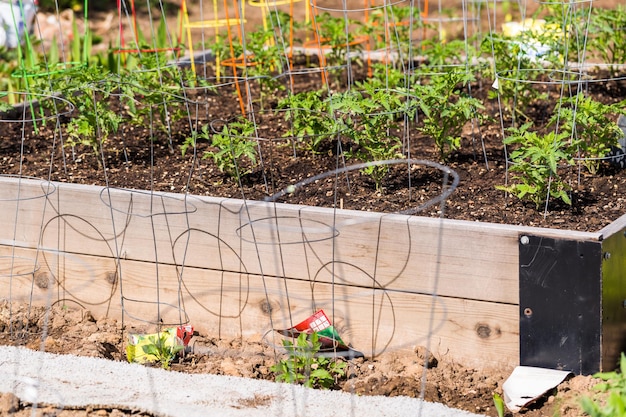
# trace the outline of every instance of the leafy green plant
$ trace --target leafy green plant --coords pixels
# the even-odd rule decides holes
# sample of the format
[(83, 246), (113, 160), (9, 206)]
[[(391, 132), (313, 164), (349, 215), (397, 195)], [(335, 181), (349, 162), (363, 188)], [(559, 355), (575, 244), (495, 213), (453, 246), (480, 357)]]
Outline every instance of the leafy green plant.
[(178, 344), (168, 343), (168, 341), (171, 337), (169, 333), (165, 332), (162, 332), (156, 335), (152, 335), (148, 336), (149, 343), (142, 345), (142, 349), (145, 354), (154, 356), (163, 369), (169, 369), (171, 363), (179, 352), (185, 347)]
[(613, 147), (619, 146), (618, 141), (623, 135), (622, 130), (612, 118), (612, 116), (624, 113), (624, 108), (626, 101), (609, 105), (597, 101), (590, 97), (585, 97), (582, 92), (578, 95), (562, 100), (557, 106), (550, 120), (550, 125), (558, 125), (562, 131), (566, 132), (577, 139), (580, 157), (584, 158), (583, 165), (594, 175), (597, 171), (603, 158), (607, 156)]
[(274, 34), (274, 30), (260, 28), (247, 35), (245, 48), (251, 64), (246, 67), (248, 76), (256, 77), (260, 87), (260, 94), (259, 103), (263, 110), (265, 98), (278, 89), (284, 89), (284, 87), (273, 75), (279, 71), (282, 65), (281, 58), (281, 50), (275, 42)]
[(494, 79), (494, 88), (488, 92), (488, 99), (500, 99), (504, 108), (510, 114), (514, 127), (518, 117), (525, 121), (531, 120), (527, 112), (533, 102), (547, 98), (547, 94), (534, 87), (534, 81), (538, 79), (544, 69), (538, 60), (534, 60), (525, 50), (528, 41), (525, 34), (512, 38), (501, 34), (493, 33), (483, 39), (481, 46), (482, 52), (492, 56), (494, 63), (491, 69), (485, 75)]
[(626, 39), (623, 35), (626, 24), (626, 8), (619, 4), (612, 8), (594, 8), (590, 17), (588, 47), (592, 54), (600, 58), (605, 63), (609, 64), (612, 71), (616, 71), (617, 67), (626, 61)]
[(242, 42), (237, 39), (233, 33), (233, 42), (229, 42), (227, 37), (223, 36), (218, 33), (212, 41), (212, 45), (211, 49), (215, 56), (214, 63), (210, 63), (214, 68), (216, 74), (222, 74), (227, 67), (221, 64), (228, 59), (234, 59), (241, 56), (244, 50)]
[(423, 48), (421, 52), (427, 60), (427, 64), (423, 71), (431, 70), (434, 68), (441, 68), (447, 66), (464, 62), (464, 60), (471, 60), (472, 51), (464, 40), (460, 40), (456, 39), (444, 42), (439, 39), (433, 38), (429, 38), (422, 41)]
[(596, 401), (588, 396), (582, 397), (580, 403), (583, 411), (592, 417), (622, 417), (626, 416), (626, 357), (623, 352), (621, 355), (619, 371), (596, 373), (592, 377), (599, 378), (603, 381), (594, 387), (596, 391), (609, 394), (605, 402)]
[(124, 104), (133, 123), (139, 125), (151, 125), (156, 131), (160, 131), (171, 137), (171, 125), (185, 116), (185, 100), (183, 90), (184, 76), (177, 67), (169, 66), (160, 66), (155, 62), (151, 67), (146, 63), (141, 71), (125, 71), (119, 76), (124, 81), (119, 83), (120, 99)]
[(274, 29), (279, 49), (283, 49), (289, 47), (294, 42), (301, 41), (298, 37), (298, 33), (309, 26), (305, 22), (294, 19), (289, 13), (276, 9), (272, 9), (268, 15), (271, 27)]
[(570, 140), (570, 135), (566, 132), (557, 133), (553, 131), (544, 135), (528, 130), (533, 125), (529, 122), (518, 128), (509, 128), (511, 134), (503, 141), (507, 145), (516, 145), (517, 147), (510, 155), (511, 166), (509, 167), (512, 183), (506, 186), (496, 186), (496, 188), (509, 192), (522, 200), (529, 200), (535, 203), (537, 209), (549, 197), (558, 199), (571, 206), (571, 200), (568, 194), (570, 187), (559, 174), (561, 165), (570, 166), (574, 164), (573, 151), (576, 147), (576, 143)]
[(459, 87), (464, 86), (474, 78), (471, 74), (459, 71), (453, 71), (445, 73), (433, 75), (429, 81), (414, 86), (414, 93), (423, 117), (417, 130), (433, 138), (442, 160), (445, 161), (450, 152), (459, 149), (461, 144), (461, 133), (465, 124), (475, 118), (478, 122), (485, 117), (478, 111), (484, 109), (481, 101), (462, 91)]
[(324, 98), (325, 93), (321, 90), (311, 90), (289, 95), (278, 102), (277, 109), (284, 112), (284, 119), (289, 122), (290, 128), (284, 135), (285, 137), (290, 136), (296, 139), (300, 147), (314, 154), (318, 154), (323, 143), (336, 136), (340, 128), (339, 122), (329, 112), (329, 102)]
[(116, 132), (122, 120), (121, 116), (109, 106), (109, 100), (113, 93), (117, 91), (118, 81), (103, 68), (98, 66), (83, 67), (74, 67), (67, 70), (61, 76), (50, 79), (35, 78), (37, 84), (32, 88), (43, 92), (51, 94), (61, 91), (65, 96), (77, 109), (67, 124), (66, 145), (73, 147), (80, 144), (91, 148), (94, 154), (99, 154), (100, 148), (111, 133)]
[(317, 356), (321, 347), (318, 334), (314, 332), (310, 334), (302, 332), (295, 341), (289, 340), (283, 340), (283, 346), (287, 352), (287, 358), (281, 360), (269, 369), (276, 374), (276, 382), (284, 382), (297, 384), (301, 384), (309, 388), (323, 388), (327, 389), (333, 387), (339, 379), (345, 376), (346, 363), (335, 358), (330, 358)]
[(217, 166), (220, 171), (232, 177), (236, 177), (247, 174), (253, 170), (257, 163), (257, 142), (251, 138), (255, 135), (255, 127), (254, 123), (242, 116), (241, 116), (224, 125), (221, 132), (210, 135), (206, 124), (202, 128), (202, 132), (196, 136), (201, 139), (210, 139), (215, 150), (204, 151), (203, 159), (211, 158)]
[(342, 68), (346, 63), (348, 49), (352, 52), (358, 51), (362, 49), (362, 44), (357, 41), (359, 36), (366, 35), (366, 31), (362, 22), (344, 17), (334, 17), (329, 12), (325, 12), (315, 18), (320, 36), (320, 41), (323, 47), (327, 47), (331, 49), (326, 55), (327, 66), (331, 69), (330, 73), (336, 77), (342, 72)]
[[(404, 119), (411, 115), (410, 109), (411, 104), (404, 92), (378, 88), (374, 84), (367, 82), (357, 83), (359, 89), (353, 89), (343, 93), (338, 93), (332, 96), (330, 102), (331, 110), (337, 114), (337, 118), (346, 126), (342, 133), (352, 141), (346, 152), (347, 156), (364, 162), (379, 161), (402, 158), (401, 147), (402, 143), (397, 131)], [(386, 165), (370, 165), (362, 171), (375, 181), (376, 189), (380, 191), (382, 182), (389, 169)]]
[(386, 88), (396, 90), (406, 89), (408, 85), (411, 85), (414, 74), (407, 74), (407, 72), (393, 67), (385, 63), (374, 62), (371, 64), (372, 74), (368, 81), (373, 87), (381, 89)]

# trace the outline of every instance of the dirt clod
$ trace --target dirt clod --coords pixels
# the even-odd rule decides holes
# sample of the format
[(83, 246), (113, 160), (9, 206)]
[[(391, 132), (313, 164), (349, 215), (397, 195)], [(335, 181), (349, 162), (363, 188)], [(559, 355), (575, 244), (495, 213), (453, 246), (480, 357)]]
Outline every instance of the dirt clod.
[(422, 346), (416, 346), (414, 350), (416, 354), (418, 359), (429, 369), (437, 367), (438, 361), (436, 357), (426, 348)]
[(20, 406), (20, 401), (18, 397), (12, 393), (0, 393), (0, 415), (5, 415), (9, 414), (14, 413), (19, 410)]

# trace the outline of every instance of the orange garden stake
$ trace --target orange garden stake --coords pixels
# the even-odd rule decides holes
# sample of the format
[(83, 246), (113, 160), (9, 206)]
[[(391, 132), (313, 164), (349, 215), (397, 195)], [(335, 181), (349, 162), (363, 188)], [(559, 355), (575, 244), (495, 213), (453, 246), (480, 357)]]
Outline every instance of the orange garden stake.
[[(237, 66), (232, 66), (235, 85), (240, 105), (240, 109), (244, 117), (246, 113), (245, 106), (241, 91), (237, 77)], [(231, 26), (227, 24), (227, 29), (231, 58), (235, 59), (234, 49), (232, 35)], [(226, 20), (229, 21), (227, 0), (224, 0), (224, 7), (226, 15)], [(243, 37), (240, 26), (238, 26), (239, 37), (240, 41)], [(235, 13), (238, 14), (238, 9), (239, 8), (235, 7)]]
[(216, 78), (219, 83), (221, 76), (221, 66), (224, 65), (232, 67), (236, 90), (240, 105), (241, 112), (245, 117), (245, 105), (238, 79), (237, 68), (241, 66), (238, 59), (235, 55), (233, 41), (232, 27), (237, 26), (239, 39), (242, 39), (241, 24), (246, 21), (239, 17), (239, 12), (236, 6), (236, 17), (231, 19), (229, 16), (227, 0), (224, 0), (223, 6), (225, 14), (225, 18), (218, 18), (218, 7), (217, 0), (213, 0), (213, 18), (206, 20), (195, 22), (190, 22), (186, 5), (186, 0), (182, 0), (182, 13), (183, 25), (186, 29), (188, 48), (190, 52), (191, 65), (194, 76), (196, 75), (195, 63), (193, 49), (193, 43), (191, 35), (191, 29), (198, 28), (210, 28), (214, 29), (215, 39), (216, 43), (220, 40), (219, 28), (225, 27), (227, 30), (227, 36), (229, 44), (230, 55), (230, 59), (226, 60), (222, 60), (218, 53), (215, 57), (216, 69)]
[(125, 37), (123, 31), (123, 21), (121, 0), (117, 0), (117, 5), (119, 21), (119, 45), (116, 53), (121, 54), (122, 56), (122, 61), (124, 61), (125, 55), (131, 53), (148, 53), (171, 52), (179, 52), (181, 48), (175, 47), (170, 47), (162, 48), (156, 47), (146, 48), (142, 48), (139, 42), (139, 28), (137, 22), (137, 15), (134, 0), (130, 0), (131, 16), (131, 22), (135, 43), (135, 47), (127, 48)]
[[(304, 42), (305, 47), (310, 47), (315, 45), (319, 48), (318, 57), (320, 63), (322, 83), (326, 83), (326, 76), (325, 69), (327, 64), (325, 51), (326, 51), (329, 39), (319, 35), (320, 28), (315, 18), (311, 19), (314, 36), (314, 40)], [(369, 37), (365, 35), (360, 36), (355, 36), (353, 41), (340, 45), (345, 47), (369, 43)], [(371, 68), (371, 59), (368, 46), (365, 47), (368, 52), (367, 64), (368, 62), (368, 72)], [(367, 7), (369, 0), (365, 0), (365, 22), (367, 22)], [(311, 0), (311, 8), (317, 8), (317, 0)]]
[[(429, 10), (428, 9), (428, 0), (424, 0), (424, 9), (422, 13), (421, 12), (421, 16), (424, 22), (427, 22)], [(423, 26), (423, 30), (422, 41), (427, 37), (426, 36), (426, 34), (427, 28), (425, 24)], [(424, 50), (426, 46), (423, 42), (422, 43), (422, 50)]]

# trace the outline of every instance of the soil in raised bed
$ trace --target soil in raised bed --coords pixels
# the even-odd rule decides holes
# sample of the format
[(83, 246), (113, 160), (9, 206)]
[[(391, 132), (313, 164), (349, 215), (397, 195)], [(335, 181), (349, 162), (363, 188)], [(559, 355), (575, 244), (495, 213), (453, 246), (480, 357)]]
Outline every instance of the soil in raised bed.
[[(265, 101), (265, 110), (255, 110), (256, 123), (259, 127), (259, 164), (250, 172), (235, 178), (220, 171), (211, 160), (202, 157), (205, 151), (213, 149), (208, 140), (198, 140), (196, 150), (182, 154), (181, 146), (191, 134), (189, 118), (179, 119), (168, 129), (125, 123), (107, 139), (100, 154), (96, 154), (88, 147), (69, 148), (62, 145), (63, 132), (54, 129), (56, 123), (38, 124), (36, 133), (31, 123), (13, 122), (3, 123), (0, 133), (0, 172), (64, 182), (106, 185), (114, 187), (261, 200), (317, 175), (330, 174), (276, 201), (314, 206), (385, 212), (400, 212), (416, 209), (443, 192), (442, 171), (414, 164), (409, 171), (406, 164), (392, 165), (379, 190), (371, 178), (356, 170), (336, 177), (332, 171), (361, 161), (345, 159), (341, 151), (348, 145), (346, 141), (328, 140), (317, 155), (304, 151), (282, 137), (287, 128), (283, 113), (272, 114), (272, 110), (283, 91), (277, 91), (274, 97)], [(425, 216), (441, 216), (452, 219), (597, 232), (626, 212), (626, 172), (603, 160), (596, 175), (589, 174), (585, 168), (572, 167), (560, 175), (571, 187), (571, 206), (552, 199), (547, 207), (524, 201), (495, 188), (507, 182), (507, 165), (497, 102), (486, 98), (491, 83), (486, 80), (472, 85), (472, 94), (483, 100), (493, 121), (479, 126), (465, 125), (460, 149), (442, 161), (432, 139), (421, 135), (413, 127), (409, 132), (410, 146), (405, 154), (417, 159), (441, 163), (455, 171), (460, 177), (459, 184), (446, 201), (445, 207), (435, 205), (416, 213)], [(192, 111), (192, 126), (211, 125), (216, 131), (227, 120), (242, 113), (232, 85), (212, 91), (188, 90), (187, 95)], [(601, 83), (591, 83), (588, 87), (588, 95), (604, 103), (614, 103), (626, 98), (626, 80), (611, 80)], [(544, 85), (549, 100), (536, 103), (529, 112), (538, 131), (546, 124), (560, 95), (559, 87)], [(321, 83), (319, 71), (293, 76), (296, 91), (320, 87)], [(249, 82), (253, 97), (259, 86), (253, 81)], [(72, 115), (60, 117), (62, 122)]]

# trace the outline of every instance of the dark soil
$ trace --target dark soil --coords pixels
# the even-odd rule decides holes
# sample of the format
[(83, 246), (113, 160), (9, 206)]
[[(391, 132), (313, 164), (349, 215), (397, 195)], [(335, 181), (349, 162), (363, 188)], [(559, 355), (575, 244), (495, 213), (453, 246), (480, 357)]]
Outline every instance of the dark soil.
[[(208, 140), (198, 140), (195, 152), (191, 149), (183, 156), (180, 147), (191, 134), (191, 129), (207, 124), (219, 131), (224, 122), (242, 113), (233, 86), (228, 85), (211, 92), (191, 88), (186, 93), (190, 118), (182, 118), (167, 128), (157, 123), (138, 125), (123, 123), (117, 133), (110, 134), (98, 156), (88, 147), (62, 147), (62, 131), (54, 130), (54, 122), (39, 127), (36, 134), (31, 123), (13, 122), (3, 123), (0, 133), (0, 171), (6, 175), (21, 175), (74, 183), (107, 185), (115, 187), (249, 199), (264, 199), (304, 180), (318, 175), (323, 177), (277, 200), (289, 203), (360, 210), (388, 212), (418, 211), (419, 216), (440, 216), (440, 205), (435, 205), (423, 210), (416, 210), (427, 201), (440, 195), (446, 187), (440, 170), (417, 164), (411, 165), (410, 176), (407, 164), (391, 165), (381, 189), (376, 190), (374, 181), (357, 170), (336, 177), (332, 171), (360, 162), (345, 159), (340, 149), (350, 146), (344, 139), (327, 141), (316, 156), (299, 148), (291, 141), (282, 138), (287, 128), (283, 112), (273, 113), (271, 107), (284, 91), (277, 91), (273, 99), (266, 100), (264, 111), (255, 110), (258, 133), (259, 164), (250, 172), (235, 178), (221, 172), (211, 160), (201, 158), (211, 148)], [(404, 153), (414, 159), (444, 164), (458, 174), (460, 182), (446, 202), (443, 217), (453, 219), (598, 232), (626, 212), (626, 172), (605, 161), (596, 175), (590, 175), (585, 168), (573, 167), (561, 174), (571, 187), (571, 206), (554, 199), (538, 208), (532, 202), (525, 202), (495, 188), (507, 182), (506, 160), (496, 101), (487, 99), (488, 82), (472, 85), (472, 95), (482, 99), (493, 121), (474, 128), (469, 125), (464, 128), (461, 148), (442, 162), (432, 139), (419, 134), (413, 126), (409, 127), (409, 147)], [(626, 81), (609, 81), (589, 84), (589, 95), (605, 103), (614, 103), (626, 98)], [(560, 95), (559, 87), (544, 86), (552, 104), (538, 103), (529, 112), (537, 129), (544, 125)], [(293, 76), (296, 91), (320, 87), (319, 71)], [(249, 81), (253, 99), (258, 88), (256, 81)], [(245, 163), (239, 167), (242, 172), (249, 167)], [(60, 117), (61, 124), (72, 115)]]

